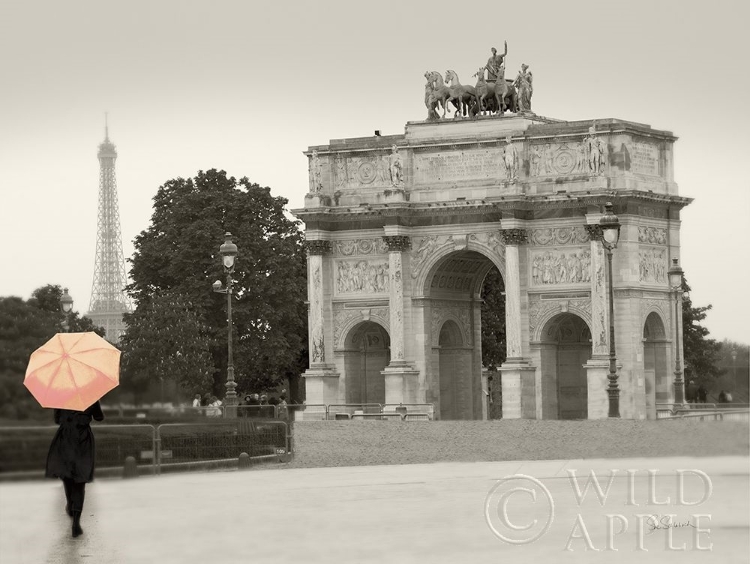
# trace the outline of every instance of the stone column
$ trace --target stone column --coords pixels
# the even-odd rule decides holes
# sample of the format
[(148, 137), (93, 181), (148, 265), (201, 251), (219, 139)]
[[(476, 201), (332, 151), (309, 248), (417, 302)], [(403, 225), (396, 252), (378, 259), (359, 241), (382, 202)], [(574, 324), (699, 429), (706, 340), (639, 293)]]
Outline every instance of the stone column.
[(587, 214), (585, 228), (590, 238), (590, 266), (588, 274), (590, 278), (591, 306), (592, 357), (585, 365), (587, 371), (588, 419), (603, 419), (608, 417), (608, 397), (607, 393), (609, 366), (608, 293), (606, 281), (606, 260), (604, 248), (601, 242), (602, 232), (599, 222), (601, 214)]
[(308, 256), (308, 291), (309, 313), (309, 353), (310, 367), (304, 374), (306, 390), (306, 404), (329, 404), (338, 402), (338, 374), (332, 364), (326, 363), (325, 314), (324, 285), (325, 276), (324, 265), (324, 255), (331, 252), (331, 242), (326, 240), (307, 240), (306, 245)]
[(405, 339), (404, 277), (403, 272), (403, 253), (411, 248), (410, 237), (400, 234), (388, 234), (388, 228), (383, 238), (388, 248), (389, 260), (389, 286), (390, 350), (390, 364), (384, 371), (386, 404), (417, 403), (418, 373), (406, 360)]
[(521, 303), (521, 278), (519, 254), (519, 246), (527, 242), (527, 234), (524, 228), (501, 229), (501, 235), (505, 244), (505, 254), (506, 328), (507, 358), (500, 369), (502, 373), (502, 399), (504, 419), (523, 418), (536, 418), (536, 401), (535, 370), (523, 356), (522, 339)]

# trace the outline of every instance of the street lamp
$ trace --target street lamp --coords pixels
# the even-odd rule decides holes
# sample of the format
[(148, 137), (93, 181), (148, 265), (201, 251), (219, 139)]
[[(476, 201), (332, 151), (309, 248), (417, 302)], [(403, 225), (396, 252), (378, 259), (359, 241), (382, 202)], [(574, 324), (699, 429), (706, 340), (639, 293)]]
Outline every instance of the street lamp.
[(738, 354), (737, 348), (735, 344), (731, 351), (731, 355), (733, 362), (733, 386), (734, 390), (738, 390), (738, 384), (737, 375), (736, 362)]
[(69, 332), (69, 327), (68, 318), (69, 314), (72, 310), (73, 306), (73, 301), (72, 297), (68, 293), (68, 288), (64, 288), (64, 291), (60, 299), (60, 306), (61, 310), (64, 315), (62, 325), (64, 332)]
[(679, 308), (679, 300), (683, 277), (683, 269), (679, 266), (677, 258), (673, 258), (671, 267), (668, 272), (670, 287), (674, 290), (675, 296), (675, 372), (674, 388), (675, 390), (675, 404), (685, 405), (685, 394), (680, 355)]
[(234, 372), (232, 348), (232, 302), (233, 284), (232, 275), (237, 254), (237, 247), (232, 241), (232, 234), (229, 232), (225, 232), (225, 241), (220, 247), (219, 251), (221, 255), (225, 273), (226, 273), (226, 287), (222, 287), (222, 283), (219, 279), (213, 283), (212, 288), (214, 292), (226, 294), (227, 298), (228, 332), (228, 359), (226, 389), (227, 389), (225, 398), (227, 407), (231, 408), (225, 413), (230, 416), (236, 416), (236, 412), (233, 408), (237, 406), (238, 402)]
[(615, 330), (614, 313), (614, 301), (612, 267), (612, 258), (613, 250), (617, 245), (620, 233), (620, 223), (618, 217), (612, 212), (613, 204), (608, 201), (605, 205), (605, 213), (601, 218), (599, 223), (602, 231), (602, 244), (607, 254), (608, 265), (609, 315), (610, 326), (609, 330), (610, 344), (609, 372), (608, 376), (609, 384), (607, 391), (609, 399), (609, 409), (608, 418), (619, 418), (619, 388), (617, 382), (618, 378), (616, 366)]

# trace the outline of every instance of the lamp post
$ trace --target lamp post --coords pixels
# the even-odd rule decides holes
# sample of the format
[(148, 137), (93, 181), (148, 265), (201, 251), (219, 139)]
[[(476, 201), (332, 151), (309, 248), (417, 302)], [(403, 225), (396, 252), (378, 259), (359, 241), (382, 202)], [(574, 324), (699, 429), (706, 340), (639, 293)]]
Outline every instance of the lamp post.
[(674, 291), (675, 295), (675, 369), (674, 389), (675, 393), (675, 404), (685, 405), (685, 392), (684, 381), (682, 375), (682, 370), (680, 354), (679, 308), (680, 294), (682, 286), (683, 274), (683, 269), (679, 266), (677, 258), (673, 258), (671, 267), (668, 272), (669, 282), (671, 287)]
[(219, 279), (213, 283), (212, 288), (214, 292), (226, 294), (227, 298), (228, 334), (228, 360), (225, 402), (228, 408), (226, 415), (231, 416), (236, 416), (236, 411), (234, 408), (238, 405), (234, 372), (232, 346), (232, 302), (233, 284), (232, 275), (237, 254), (237, 247), (232, 241), (232, 233), (226, 232), (225, 237), (225, 241), (220, 247), (219, 251), (221, 255), (225, 273), (226, 273), (226, 287), (222, 287), (222, 283)]
[(72, 310), (73, 306), (73, 301), (72, 297), (68, 293), (68, 288), (64, 288), (63, 294), (60, 299), (60, 307), (63, 314), (64, 315), (62, 324), (63, 332), (69, 332), (69, 325), (68, 320), (69, 314)]
[(733, 388), (736, 392), (738, 390), (738, 386), (737, 373), (736, 362), (738, 354), (737, 348), (735, 344), (731, 351), (731, 355), (733, 362)]
[(605, 206), (605, 213), (601, 218), (599, 223), (602, 230), (602, 243), (607, 255), (608, 269), (609, 317), (610, 325), (609, 330), (610, 348), (609, 360), (608, 389), (609, 409), (608, 418), (619, 418), (619, 395), (618, 378), (616, 366), (615, 329), (614, 312), (614, 300), (612, 266), (612, 259), (613, 251), (616, 247), (619, 239), (620, 229), (619, 218), (612, 212), (613, 204), (608, 201)]

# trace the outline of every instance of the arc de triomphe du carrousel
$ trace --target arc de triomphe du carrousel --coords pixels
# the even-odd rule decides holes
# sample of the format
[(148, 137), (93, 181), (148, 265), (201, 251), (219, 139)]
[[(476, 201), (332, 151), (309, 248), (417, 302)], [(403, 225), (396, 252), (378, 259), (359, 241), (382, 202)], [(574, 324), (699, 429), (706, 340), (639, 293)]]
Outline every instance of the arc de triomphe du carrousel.
[[(341, 139), (309, 148), (310, 188), (303, 208), (293, 212), (305, 222), (308, 257), (310, 368), (304, 373), (307, 404), (433, 404), (436, 419), (480, 419), (493, 417), (489, 399), (502, 404), (502, 418), (559, 419), (592, 419), (608, 417), (610, 341), (609, 288), (600, 220), (609, 201), (621, 224), (619, 241), (612, 254), (614, 320), (620, 417), (634, 419), (655, 418), (656, 403), (674, 401), (680, 376), (675, 374), (675, 356), (682, 353), (681, 311), (667, 273), (680, 251), (680, 210), (692, 200), (680, 196), (673, 175), (674, 134), (617, 118), (569, 122), (538, 116), (531, 109), (534, 76), (525, 64), (515, 80), (504, 79), (503, 55), (494, 54), (478, 74), (476, 87), (461, 86), (455, 73), (425, 72), (427, 120), (407, 122), (404, 135)], [(493, 377), (490, 392), (481, 367), (481, 293), (485, 276), (497, 267), (504, 283), (507, 359)], [(445, 117), (446, 105), (459, 117)]]

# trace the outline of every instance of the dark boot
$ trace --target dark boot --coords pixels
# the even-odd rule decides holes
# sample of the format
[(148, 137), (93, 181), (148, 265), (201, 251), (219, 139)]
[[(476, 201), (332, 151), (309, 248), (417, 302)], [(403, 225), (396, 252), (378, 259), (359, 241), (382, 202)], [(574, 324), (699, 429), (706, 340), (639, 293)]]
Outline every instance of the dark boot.
[(67, 515), (72, 517), (73, 513), (72, 514), (71, 499), (71, 485), (69, 481), (63, 478), (63, 483), (66, 500), (66, 504), (65, 509)]
[(72, 530), (72, 537), (77, 537), (83, 534), (83, 531), (80, 524), (81, 511), (73, 511), (72, 514), (73, 519)]

